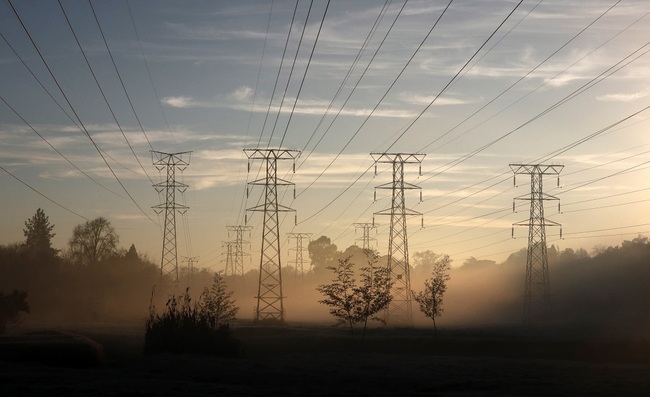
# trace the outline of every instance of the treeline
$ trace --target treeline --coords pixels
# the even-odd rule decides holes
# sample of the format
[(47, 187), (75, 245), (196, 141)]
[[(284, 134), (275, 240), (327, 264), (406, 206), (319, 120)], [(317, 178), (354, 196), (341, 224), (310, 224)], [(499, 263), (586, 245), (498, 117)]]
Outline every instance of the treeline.
[[(650, 243), (647, 237), (640, 236), (615, 247), (596, 246), (590, 254), (584, 249), (573, 250), (569, 248), (561, 251), (554, 246), (548, 248), (553, 323), (557, 324), (583, 326), (596, 330), (619, 332), (634, 332), (650, 328), (650, 318), (647, 314), (650, 301)], [(510, 255), (507, 260), (499, 264), (492, 261), (481, 261), (471, 258), (462, 265), (452, 269), (442, 324), (470, 324), (479, 325), (508, 324), (517, 325), (522, 323), (527, 249), (523, 249)]]
[[(23, 242), (0, 246), (0, 291), (7, 293), (15, 290), (26, 291), (30, 314), (21, 316), (24, 321), (36, 323), (67, 324), (95, 322), (142, 321), (147, 317), (154, 287), (156, 291), (155, 303), (162, 307), (171, 293), (172, 280), (168, 278), (161, 279), (159, 264), (155, 264), (145, 256), (138, 253), (135, 245), (131, 244), (129, 250), (119, 247), (119, 238), (109, 221), (101, 217), (76, 226), (66, 248), (61, 251), (52, 248), (51, 243), (55, 228), (43, 211), (39, 208), (33, 216), (25, 222), (25, 238)], [(192, 274), (192, 291), (200, 294), (204, 286), (210, 285), (213, 275), (205, 269)], [(190, 285), (187, 273), (182, 271), (181, 276), (185, 282), (183, 286)]]
[[(549, 269), (551, 289), (552, 317), (554, 324), (584, 326), (594, 330), (618, 332), (633, 332), (650, 329), (650, 317), (647, 313), (650, 302), (650, 240), (646, 237), (640, 236), (615, 247), (597, 246), (590, 253), (582, 248), (576, 250), (569, 248), (560, 250), (553, 245), (548, 248)], [(453, 263), (439, 323), (442, 326), (521, 325), (523, 321), (523, 302), (527, 253), (527, 248), (522, 249), (510, 255), (502, 264), (489, 260), (467, 259), (461, 264)], [(340, 259), (350, 256), (358, 268), (365, 265), (364, 253), (359, 247), (353, 246), (341, 251), (327, 237), (323, 236), (309, 243), (309, 254), (312, 264), (307, 279), (311, 286), (326, 281), (330, 275), (325, 269)], [(431, 276), (433, 264), (445, 255), (428, 250), (413, 253), (410, 258), (411, 288), (416, 291), (422, 290), (425, 280)], [(428, 320), (414, 309), (416, 324), (425, 326), (429, 324)], [(386, 263), (386, 256), (380, 259), (379, 264)], [(316, 301), (321, 297), (315, 296), (311, 300)]]
[[(107, 219), (99, 218), (76, 226), (66, 248), (60, 252), (52, 248), (50, 242), (55, 229), (41, 209), (25, 223), (25, 238), (23, 242), (0, 246), (0, 290), (6, 294), (14, 290), (26, 290), (31, 314), (23, 316), (27, 321), (61, 323), (83, 322), (140, 321), (147, 317), (154, 286), (156, 307), (162, 309), (173, 290), (171, 278), (161, 278), (159, 265), (139, 254), (132, 243), (128, 250), (119, 246), (119, 238)], [(647, 313), (650, 296), (650, 240), (640, 236), (615, 247), (595, 247), (590, 254), (585, 250), (558, 250), (554, 245), (548, 248), (553, 317), (558, 324), (581, 324), (604, 328), (640, 329), (650, 327), (650, 318)], [(439, 319), (439, 326), (496, 325), (521, 325), (523, 316), (523, 299), (527, 251), (523, 249), (509, 256), (503, 263), (469, 258), (461, 264), (453, 262), (443, 305), (444, 311)], [(325, 306), (317, 304), (324, 297), (317, 290), (317, 286), (331, 281), (333, 274), (327, 268), (347, 257), (357, 270), (367, 265), (367, 256), (362, 249), (354, 245), (340, 251), (325, 235), (309, 243), (309, 259), (305, 260), (303, 272), (291, 266), (283, 266), (282, 274), (285, 317), (290, 321), (332, 321)], [(259, 279), (258, 260), (251, 260), (251, 270), (240, 276), (228, 276), (224, 278), (240, 309), (239, 316), (244, 319), (254, 318)], [(429, 250), (412, 253), (410, 260), (411, 290), (421, 292), (435, 262), (444, 255)], [(178, 295), (188, 286), (193, 297), (197, 297), (213, 281), (213, 272), (206, 269), (197, 270), (191, 275), (181, 267)], [(416, 324), (429, 327), (431, 321), (419, 314), (415, 308)], [(377, 266), (385, 266), (388, 260), (384, 254), (377, 262)]]

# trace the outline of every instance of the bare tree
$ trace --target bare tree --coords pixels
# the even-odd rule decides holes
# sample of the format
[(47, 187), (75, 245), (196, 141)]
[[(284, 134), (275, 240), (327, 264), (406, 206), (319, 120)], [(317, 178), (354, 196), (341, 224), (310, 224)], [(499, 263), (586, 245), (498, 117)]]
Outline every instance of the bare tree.
[(434, 334), (437, 334), (436, 322), (435, 318), (441, 315), (443, 311), (443, 298), (447, 288), (446, 282), (451, 278), (448, 273), (451, 268), (451, 260), (448, 255), (443, 255), (435, 261), (432, 269), (431, 278), (425, 280), (425, 290), (418, 293), (412, 291), (413, 298), (419, 303), (420, 309), (426, 316), (432, 319), (434, 327)]
[(94, 265), (103, 260), (108, 258), (116, 253), (119, 238), (109, 221), (103, 217), (99, 217), (82, 225), (77, 225), (73, 230), (73, 235), (69, 242), (70, 256), (76, 264)]
[(330, 284), (319, 285), (316, 289), (327, 297), (319, 302), (329, 306), (329, 312), (338, 319), (338, 323), (347, 325), (352, 336), (354, 336), (354, 324), (362, 322), (364, 335), (367, 325), (368, 319), (375, 319), (373, 315), (387, 307), (391, 300), (390, 289), (391, 282), (387, 269), (374, 267), (377, 260), (376, 252), (369, 255), (369, 266), (360, 269), (361, 275), (361, 284), (357, 285), (354, 275), (353, 264), (349, 257), (339, 260), (338, 266), (327, 267), (335, 273), (335, 277)]

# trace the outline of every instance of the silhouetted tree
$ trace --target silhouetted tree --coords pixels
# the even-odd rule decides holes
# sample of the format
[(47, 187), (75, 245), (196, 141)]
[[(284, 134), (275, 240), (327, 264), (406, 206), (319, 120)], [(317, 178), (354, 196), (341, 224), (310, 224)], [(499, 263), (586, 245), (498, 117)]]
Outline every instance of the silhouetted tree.
[(132, 262), (138, 261), (139, 259), (139, 257), (136, 248), (134, 244), (131, 244), (131, 245), (128, 251), (126, 252), (125, 257), (126, 260)]
[(440, 255), (436, 254), (430, 250), (419, 252), (415, 252), (413, 255), (413, 270), (411, 274), (416, 278), (420, 279), (431, 273), (433, 266)]
[(390, 289), (391, 284), (390, 275), (387, 269), (374, 267), (378, 257), (376, 253), (372, 253), (369, 262), (369, 266), (361, 269), (361, 284), (357, 286), (353, 271), (354, 263), (348, 258), (338, 259), (338, 266), (327, 266), (335, 273), (335, 277), (330, 284), (318, 285), (317, 290), (327, 297), (319, 302), (329, 306), (329, 312), (338, 319), (338, 324), (348, 326), (353, 337), (354, 335), (354, 324), (363, 322), (365, 331), (368, 319), (374, 319), (373, 315), (387, 307), (391, 300)]
[(477, 259), (474, 257), (470, 257), (463, 262), (462, 269), (468, 269), (472, 268), (475, 269), (481, 267), (483, 267), (492, 266), (496, 264), (496, 262), (491, 260), (481, 260)]
[(119, 238), (109, 221), (102, 217), (99, 217), (82, 225), (78, 225), (74, 228), (72, 237), (69, 242), (70, 256), (74, 263), (88, 265), (93, 265), (112, 256), (116, 253)]
[(376, 265), (379, 259), (379, 255), (377, 251), (373, 250), (365, 250), (365, 254), (367, 259), (367, 266), (361, 269), (361, 284), (354, 289), (355, 293), (359, 294), (364, 305), (361, 309), (359, 315), (359, 319), (363, 324), (363, 336), (366, 332), (368, 319), (384, 322), (384, 319), (373, 316), (387, 307), (393, 299), (390, 291), (393, 284), (391, 280), (390, 273), (387, 267), (377, 267)]
[(51, 239), (56, 235), (52, 232), (54, 225), (50, 223), (49, 219), (41, 208), (38, 208), (35, 214), (25, 222), (25, 229), (23, 229), (24, 235), (26, 239), (25, 244), (28, 249), (33, 252), (40, 255), (49, 255), (53, 256), (56, 252), (51, 246)]
[(1, 290), (0, 293), (0, 334), (5, 333), (7, 325), (17, 322), (19, 317), (20, 312), (29, 313), (30, 310), (27, 301), (27, 292), (22, 290), (15, 290), (10, 293), (5, 295)]
[(442, 255), (435, 263), (432, 270), (431, 277), (425, 281), (425, 290), (418, 293), (412, 292), (414, 300), (418, 302), (421, 310), (426, 316), (432, 319), (434, 327), (434, 333), (437, 333), (437, 330), (435, 318), (441, 315), (443, 311), (442, 307), (444, 294), (447, 288), (446, 282), (451, 278), (448, 273), (451, 268), (450, 264), (451, 260), (448, 255)]
[(319, 271), (335, 265), (336, 261), (340, 254), (337, 250), (337, 246), (331, 243), (330, 237), (322, 236), (317, 239), (309, 243), (308, 246), (309, 257), (314, 271), (317, 272)]
[(236, 319), (236, 315), (239, 309), (235, 304), (235, 300), (233, 298), (234, 292), (228, 290), (225, 280), (219, 273), (214, 273), (213, 282), (211, 288), (205, 287), (201, 297), (202, 309), (209, 318), (214, 328), (225, 326)]

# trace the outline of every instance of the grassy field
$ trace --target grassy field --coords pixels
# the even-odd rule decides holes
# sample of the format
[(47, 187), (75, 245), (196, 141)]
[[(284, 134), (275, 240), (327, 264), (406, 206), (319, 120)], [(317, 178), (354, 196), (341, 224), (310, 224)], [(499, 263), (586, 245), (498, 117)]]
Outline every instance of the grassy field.
[(122, 395), (199, 395), (269, 396), (422, 395), (465, 396), (478, 395), (645, 396), (650, 395), (650, 345), (647, 339), (618, 335), (591, 335), (585, 330), (564, 328), (526, 329), (506, 327), (443, 329), (436, 338), (429, 329), (371, 329), (365, 337), (352, 338), (343, 330), (324, 326), (295, 324), (282, 327), (241, 326), (233, 329), (234, 336), (242, 341), (244, 348), (241, 357), (227, 359), (207, 356), (169, 355), (146, 356), (141, 353), (144, 328), (138, 325), (86, 326), (56, 331), (0, 338), (0, 395), (69, 395), (73, 396)]

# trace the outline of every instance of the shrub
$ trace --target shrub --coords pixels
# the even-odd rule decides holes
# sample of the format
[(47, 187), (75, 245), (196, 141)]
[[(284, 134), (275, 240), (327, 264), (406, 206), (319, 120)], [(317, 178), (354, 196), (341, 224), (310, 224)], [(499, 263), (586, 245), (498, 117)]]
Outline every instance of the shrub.
[(172, 353), (184, 353), (205, 354), (223, 356), (236, 356), (240, 351), (240, 342), (230, 336), (230, 322), (235, 319), (237, 309), (232, 298), (232, 292), (227, 292), (222, 278), (217, 274), (211, 289), (205, 289), (198, 301), (193, 304), (188, 287), (183, 295), (170, 297), (166, 304), (166, 310), (162, 315), (158, 315), (152, 303), (150, 307), (150, 313), (146, 323), (144, 350), (145, 354), (151, 354), (167, 352)]

